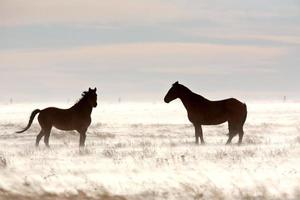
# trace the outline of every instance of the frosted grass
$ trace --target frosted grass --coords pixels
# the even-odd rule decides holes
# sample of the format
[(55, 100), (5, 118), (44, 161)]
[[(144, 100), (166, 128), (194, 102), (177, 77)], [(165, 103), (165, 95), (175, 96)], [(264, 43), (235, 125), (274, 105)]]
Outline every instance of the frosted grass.
[(245, 128), (245, 137), (242, 146), (233, 145), (229, 146), (224, 145), (227, 139), (227, 125), (204, 127), (204, 135), (207, 145), (203, 146), (194, 145), (194, 129), (187, 120), (186, 112), (180, 102), (169, 104), (135, 103), (108, 104), (103, 102), (92, 114), (93, 122), (89, 129), (85, 149), (79, 150), (78, 145), (79, 135), (75, 132), (64, 132), (53, 129), (50, 139), (51, 149), (45, 148), (42, 141), (39, 148), (34, 147), (35, 138), (39, 130), (36, 120), (30, 130), (22, 135), (13, 133), (26, 125), (31, 111), (36, 108), (42, 108), (48, 106), (69, 107), (65, 104), (58, 103), (44, 104), (24, 104), (0, 105), (0, 199), (143, 199), (296, 199), (300, 198), (300, 126), (300, 104), (295, 103), (287, 104), (248, 104), (249, 113)]

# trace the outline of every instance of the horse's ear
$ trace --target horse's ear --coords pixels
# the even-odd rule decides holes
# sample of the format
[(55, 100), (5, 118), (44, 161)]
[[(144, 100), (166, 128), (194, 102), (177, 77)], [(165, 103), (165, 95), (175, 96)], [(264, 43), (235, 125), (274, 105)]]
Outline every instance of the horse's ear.
[(177, 81), (172, 85), (178, 85), (180, 83)]
[(95, 93), (97, 90), (96, 86), (94, 89)]
[(89, 86), (89, 92), (92, 91), (92, 90)]

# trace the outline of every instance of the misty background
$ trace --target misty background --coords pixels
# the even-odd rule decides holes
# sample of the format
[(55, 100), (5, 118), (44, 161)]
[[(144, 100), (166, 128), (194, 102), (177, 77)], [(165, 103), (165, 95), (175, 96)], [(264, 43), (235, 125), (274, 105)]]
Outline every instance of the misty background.
[(234, 96), (246, 101), (281, 101), (285, 95), (288, 100), (299, 101), (300, 43), (300, 0), (246, 0), (240, 1), (232, 0), (224, 1), (218, 0), (206, 1), (202, 0), (180, 1), (155, 0), (151, 1), (142, 0), (106, 1), (90, 0), (82, 1), (78, 0), (68, 1), (54, 0), (50, 1), (24, 0), (0, 0), (0, 102), (7, 102), (11, 99), (15, 102), (60, 101), (74, 101), (80, 97), (81, 92), (91, 87), (98, 87), (99, 101), (143, 101), (160, 102), (173, 82), (178, 81), (188, 87), (193, 91), (211, 99), (220, 99)]

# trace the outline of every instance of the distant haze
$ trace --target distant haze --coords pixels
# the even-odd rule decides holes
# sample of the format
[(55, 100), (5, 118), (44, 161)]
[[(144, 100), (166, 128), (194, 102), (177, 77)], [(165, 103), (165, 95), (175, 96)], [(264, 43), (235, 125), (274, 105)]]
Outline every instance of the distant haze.
[(89, 87), (97, 87), (102, 101), (147, 101), (156, 102), (161, 101), (171, 84), (177, 80), (195, 92), (212, 99), (217, 99), (235, 96), (244, 100), (281, 101), (286, 96), (288, 100), (300, 100), (300, 92), (300, 0), (245, 0), (241, 1), (229, 0), (225, 1), (217, 0), (208, 1), (200, 0), (181, 1), (177, 0), (171, 1), (155, 0), (151, 1), (141, 0), (108, 1), (90, 0), (83, 1), (77, 0), (72, 1), (60, 0), (45, 1), (27, 0), (0, 0), (0, 101), (9, 102), (11, 98), (16, 102), (31, 101), (74, 101), (80, 97), (81, 92)]

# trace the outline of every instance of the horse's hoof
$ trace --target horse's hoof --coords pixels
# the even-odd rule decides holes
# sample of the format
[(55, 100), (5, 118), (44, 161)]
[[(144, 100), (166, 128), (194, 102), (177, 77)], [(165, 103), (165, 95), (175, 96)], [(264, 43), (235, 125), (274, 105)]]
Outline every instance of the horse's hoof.
[(81, 152), (85, 150), (85, 146), (79, 146), (79, 151)]

